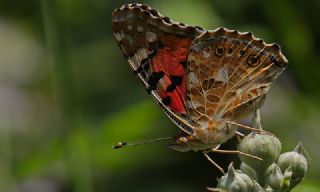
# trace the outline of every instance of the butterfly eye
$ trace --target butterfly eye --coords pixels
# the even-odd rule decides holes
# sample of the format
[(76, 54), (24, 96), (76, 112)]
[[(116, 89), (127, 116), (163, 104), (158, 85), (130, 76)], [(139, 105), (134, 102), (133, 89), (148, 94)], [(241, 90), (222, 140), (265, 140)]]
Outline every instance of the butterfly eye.
[(250, 55), (248, 58), (247, 62), (249, 65), (254, 67), (255, 66), (259, 64), (259, 58), (256, 56)]
[(221, 46), (218, 46), (215, 51), (215, 54), (219, 57), (223, 56), (224, 50), (225, 49)]

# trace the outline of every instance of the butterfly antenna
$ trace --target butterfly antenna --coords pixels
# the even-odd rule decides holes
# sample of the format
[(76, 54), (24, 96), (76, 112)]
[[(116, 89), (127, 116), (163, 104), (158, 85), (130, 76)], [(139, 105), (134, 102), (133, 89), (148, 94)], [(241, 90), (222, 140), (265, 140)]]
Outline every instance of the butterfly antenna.
[(116, 145), (113, 146), (113, 149), (118, 149), (126, 147), (131, 147), (141, 145), (152, 143), (160, 141), (169, 140), (176, 138), (172, 136), (170, 137), (154, 138), (155, 139), (146, 140), (133, 143), (121, 142), (120, 142)]

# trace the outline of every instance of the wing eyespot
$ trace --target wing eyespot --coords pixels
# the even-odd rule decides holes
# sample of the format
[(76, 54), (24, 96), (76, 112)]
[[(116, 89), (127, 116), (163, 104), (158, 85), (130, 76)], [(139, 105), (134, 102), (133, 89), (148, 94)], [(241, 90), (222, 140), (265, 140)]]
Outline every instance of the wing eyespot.
[(209, 45), (207, 48), (206, 46), (203, 50), (203, 57), (208, 58), (210, 57), (211, 53), (211, 48)]
[(142, 26), (137, 26), (137, 31), (138, 33), (142, 33), (144, 30)]
[(218, 57), (222, 57), (224, 53), (224, 47), (222, 46), (218, 46), (217, 48), (216, 46), (215, 53)]
[(260, 62), (260, 60), (258, 56), (250, 55), (247, 60), (247, 64), (250, 66), (254, 67), (258, 65)]
[(206, 47), (206, 49), (205, 47), (203, 51), (206, 53), (208, 53), (212, 50), (211, 49), (210, 47)]

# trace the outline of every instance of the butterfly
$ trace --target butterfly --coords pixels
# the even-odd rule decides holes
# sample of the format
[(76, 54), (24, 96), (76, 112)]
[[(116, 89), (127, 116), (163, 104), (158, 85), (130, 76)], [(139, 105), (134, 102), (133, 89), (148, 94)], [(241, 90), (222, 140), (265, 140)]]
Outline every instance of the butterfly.
[(121, 6), (112, 13), (112, 29), (116, 40), (130, 66), (147, 90), (171, 120), (180, 128), (181, 132), (170, 147), (178, 151), (203, 150), (214, 148), (225, 142), (236, 134), (236, 127), (227, 125), (245, 117), (252, 113), (254, 109), (262, 106), (271, 84), (286, 67), (288, 63), (278, 44), (266, 44), (263, 40), (255, 38), (251, 32), (242, 33), (235, 30), (229, 30), (225, 28), (218, 28), (214, 30), (207, 30), (198, 26), (191, 26), (173, 21), (169, 18), (162, 15), (154, 9), (146, 5), (133, 3)]

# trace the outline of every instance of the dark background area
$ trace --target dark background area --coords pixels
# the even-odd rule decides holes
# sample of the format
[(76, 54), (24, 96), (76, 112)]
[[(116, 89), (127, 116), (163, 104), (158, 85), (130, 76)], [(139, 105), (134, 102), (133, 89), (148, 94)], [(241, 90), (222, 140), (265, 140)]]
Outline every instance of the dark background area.
[[(151, 191), (204, 191), (206, 186), (214, 186), (220, 174), (200, 153), (191, 152), (181, 153), (168, 149), (165, 142), (118, 150), (113, 150), (111, 146), (120, 141), (133, 141), (178, 134), (178, 130), (162, 112), (145, 91), (130, 69), (115, 41), (111, 29), (111, 14), (114, 9), (130, 1), (92, 0), (25, 1), (13, 0), (0, 2), (0, 191), (43, 192), (67, 192), (134, 191), (138, 192)], [(299, 141), (303, 143), (312, 158), (310, 170), (305, 180), (295, 191), (320, 192), (320, 154), (319, 150), (320, 138), (319, 120), (320, 116), (320, 27), (319, 22), (320, 0), (296, 1), (284, 0), (280, 1), (272, 0), (267, 1), (209, 0), (154, 1), (138, 1), (147, 4), (174, 20), (192, 25), (199, 25), (209, 29), (220, 27), (252, 32), (269, 43), (275, 42), (281, 45), (283, 52), (289, 60), (289, 67), (273, 85), (261, 112), (264, 129), (276, 134), (282, 142), (284, 151), (292, 150)], [(214, 154), (217, 163), (225, 167), (232, 161), (238, 162), (237, 156)], [(224, 148), (235, 149), (238, 142), (234, 139), (223, 145)], [(248, 119), (242, 123), (251, 123)]]

